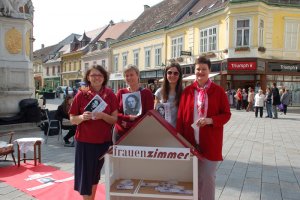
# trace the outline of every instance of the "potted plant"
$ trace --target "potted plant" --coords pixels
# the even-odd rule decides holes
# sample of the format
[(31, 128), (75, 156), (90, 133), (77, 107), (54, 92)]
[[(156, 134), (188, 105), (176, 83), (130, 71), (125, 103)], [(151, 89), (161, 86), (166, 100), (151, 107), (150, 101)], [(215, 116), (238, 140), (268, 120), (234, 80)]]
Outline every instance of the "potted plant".
[(212, 58), (216, 57), (216, 54), (213, 52), (208, 52), (204, 55), (208, 58)]
[(177, 60), (177, 62), (183, 62), (183, 57), (179, 57), (175, 60)]
[(250, 51), (250, 47), (249, 47), (243, 46), (245, 47), (237, 47), (235, 48), (235, 52), (240, 51)]
[(261, 46), (259, 48), (258, 46), (258, 51), (262, 52), (263, 54), (266, 50), (266, 48)]

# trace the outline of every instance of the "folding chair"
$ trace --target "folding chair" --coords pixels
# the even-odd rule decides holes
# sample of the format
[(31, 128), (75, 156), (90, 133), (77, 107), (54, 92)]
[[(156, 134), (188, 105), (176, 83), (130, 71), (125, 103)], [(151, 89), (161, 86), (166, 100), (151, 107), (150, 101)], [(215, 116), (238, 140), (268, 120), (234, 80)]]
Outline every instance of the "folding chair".
[(14, 133), (12, 132), (8, 133), (4, 133), (6, 134), (0, 133), (0, 140), (4, 140), (2, 141), (0, 141), (0, 158), (5, 157), (4, 160), (5, 161), (9, 161), (11, 160), (7, 160), (7, 155), (10, 154), (11, 154), (13, 161), (15, 164), (16, 166), (16, 163), (15, 158), (13, 152), (14, 154), (14, 148), (12, 142), (12, 138)]
[(59, 133), (58, 131), (58, 141), (60, 136), (62, 137), (61, 129), (61, 125), (60, 121), (55, 119), (55, 112), (57, 111), (50, 111), (47, 109), (45, 109), (46, 119), (47, 117), (48, 127), (46, 137), (45, 143), (47, 144), (47, 142), (50, 130), (53, 129), (58, 129)]

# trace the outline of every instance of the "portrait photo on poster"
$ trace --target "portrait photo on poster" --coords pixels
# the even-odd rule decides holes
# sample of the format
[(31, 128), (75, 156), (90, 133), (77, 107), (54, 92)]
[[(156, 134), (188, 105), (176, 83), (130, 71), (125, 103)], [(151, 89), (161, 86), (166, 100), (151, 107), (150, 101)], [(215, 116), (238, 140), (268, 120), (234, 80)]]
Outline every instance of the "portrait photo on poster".
[(141, 115), (142, 111), (141, 100), (141, 95), (139, 90), (138, 92), (128, 93), (122, 95), (122, 99), (124, 111), (125, 116), (126, 115), (137, 115), (135, 116)]
[(85, 111), (96, 112), (101, 112), (106, 109), (107, 104), (99, 95), (95, 95), (94, 97), (87, 105), (84, 109)]
[(171, 122), (170, 103), (161, 103), (157, 104), (155, 109), (158, 111), (158, 112), (166, 121)]

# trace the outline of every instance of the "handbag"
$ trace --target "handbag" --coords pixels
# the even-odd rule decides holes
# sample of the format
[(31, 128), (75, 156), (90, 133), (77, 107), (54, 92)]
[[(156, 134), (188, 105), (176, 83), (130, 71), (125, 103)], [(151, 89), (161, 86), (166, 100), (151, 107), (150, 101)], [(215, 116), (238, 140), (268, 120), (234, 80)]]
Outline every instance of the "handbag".
[(281, 103), (282, 104), (278, 105), (278, 109), (281, 111), (283, 111), (284, 107), (285, 106)]

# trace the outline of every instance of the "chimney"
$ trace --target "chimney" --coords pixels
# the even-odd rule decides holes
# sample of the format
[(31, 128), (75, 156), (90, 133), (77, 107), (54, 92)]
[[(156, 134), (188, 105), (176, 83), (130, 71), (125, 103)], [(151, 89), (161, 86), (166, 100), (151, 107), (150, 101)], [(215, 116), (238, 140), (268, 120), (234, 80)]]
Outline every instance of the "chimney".
[(41, 44), (41, 49), (43, 49), (45, 47), (44, 44)]
[(112, 21), (114, 20), (110, 20), (109, 24), (111, 25), (109, 26), (112, 26), (116, 24)]
[(150, 6), (146, 5), (144, 5), (144, 11), (150, 8)]

